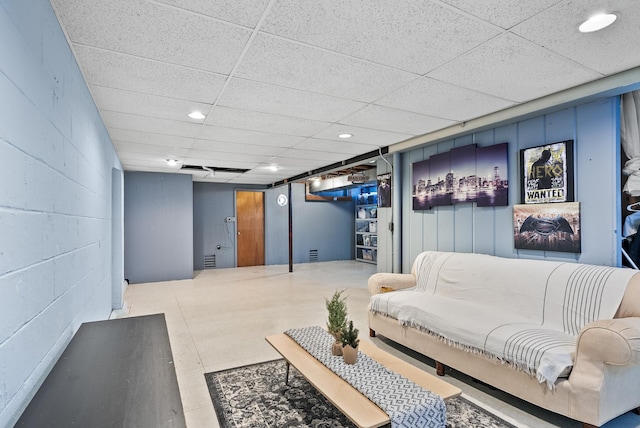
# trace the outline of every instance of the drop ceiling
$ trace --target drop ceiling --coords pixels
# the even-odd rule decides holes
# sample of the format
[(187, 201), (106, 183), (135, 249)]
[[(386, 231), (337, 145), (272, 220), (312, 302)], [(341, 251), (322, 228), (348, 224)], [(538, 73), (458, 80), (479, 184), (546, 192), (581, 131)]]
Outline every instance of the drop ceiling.
[[(589, 0), (348, 0), (50, 0), (114, 144), (125, 170), (194, 174), (194, 180), (244, 184), (270, 184), (414, 138), (640, 66), (640, 3), (636, 0), (603, 1)], [(619, 18), (612, 26), (596, 33), (580, 34), (576, 27), (591, 15), (605, 10), (615, 12)], [(214, 171), (181, 170), (181, 165), (214, 166)], [(206, 115), (204, 120), (190, 119), (187, 114), (196, 109)], [(215, 167), (249, 170), (245, 172), (215, 171)], [(354, 135), (348, 139), (337, 138), (342, 132)], [(166, 159), (177, 159), (177, 166), (169, 166)]]

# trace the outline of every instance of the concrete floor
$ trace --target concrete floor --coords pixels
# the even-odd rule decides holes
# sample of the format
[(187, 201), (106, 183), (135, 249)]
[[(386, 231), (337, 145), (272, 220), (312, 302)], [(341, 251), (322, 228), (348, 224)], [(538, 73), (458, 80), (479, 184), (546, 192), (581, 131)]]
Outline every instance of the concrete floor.
[[(375, 265), (353, 261), (336, 261), (293, 265), (294, 273), (288, 273), (288, 266), (263, 266), (229, 269), (215, 269), (195, 272), (192, 280), (174, 281), (129, 285), (125, 295), (125, 303), (130, 316), (165, 313), (187, 425), (190, 428), (219, 427), (203, 374), (207, 372), (216, 371), (279, 358), (279, 354), (266, 343), (263, 337), (292, 328), (326, 324), (325, 298), (331, 297), (335, 290), (346, 290), (349, 315), (364, 340), (370, 340), (378, 346), (431, 373), (436, 373), (432, 361), (381, 337), (369, 339), (366, 313), (369, 295), (366, 285), (368, 277), (377, 271)], [(443, 378), (461, 388), (465, 397), (490, 409), (515, 425), (525, 427), (581, 427), (580, 423), (550, 413), (503, 393), (476, 383), (464, 375), (456, 372)], [(640, 427), (640, 416), (629, 413), (606, 424), (605, 428), (621, 428)]]

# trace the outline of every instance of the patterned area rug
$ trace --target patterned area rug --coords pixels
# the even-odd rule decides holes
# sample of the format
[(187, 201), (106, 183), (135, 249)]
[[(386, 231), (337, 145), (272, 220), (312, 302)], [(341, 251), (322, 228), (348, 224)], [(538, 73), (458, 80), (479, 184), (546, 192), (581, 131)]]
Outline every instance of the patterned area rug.
[[(354, 425), (329, 402), (291, 366), (288, 385), (284, 385), (286, 365), (283, 359), (269, 362), (263, 363), (217, 372), (206, 373), (205, 377), (221, 428), (296, 427), (327, 428), (354, 427)], [(461, 397), (446, 400), (447, 410), (447, 428), (516, 428), (511, 424), (505, 421)]]

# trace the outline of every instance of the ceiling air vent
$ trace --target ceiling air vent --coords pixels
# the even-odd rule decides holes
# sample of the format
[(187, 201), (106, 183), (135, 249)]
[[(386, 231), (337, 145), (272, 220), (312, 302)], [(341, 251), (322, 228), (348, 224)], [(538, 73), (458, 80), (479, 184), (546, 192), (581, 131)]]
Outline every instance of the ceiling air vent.
[(201, 171), (210, 172), (217, 172), (238, 173), (246, 173), (249, 169), (238, 168), (220, 167), (211, 166), (189, 165), (185, 164), (180, 168), (183, 170)]

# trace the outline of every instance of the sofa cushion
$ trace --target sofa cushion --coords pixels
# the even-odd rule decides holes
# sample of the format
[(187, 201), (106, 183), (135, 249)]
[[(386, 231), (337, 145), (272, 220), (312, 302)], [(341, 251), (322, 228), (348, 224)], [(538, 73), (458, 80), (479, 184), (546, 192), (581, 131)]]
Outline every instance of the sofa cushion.
[(382, 294), (374, 297), (371, 302), (371, 310), (398, 320), (401, 325), (417, 328), (437, 336), (452, 346), (472, 352), (476, 352), (509, 363), (530, 374), (536, 375), (541, 382), (548, 382), (551, 387), (557, 378), (568, 375), (572, 365), (575, 348), (576, 337), (559, 331), (543, 327), (513, 311), (491, 311), (470, 301), (459, 300), (454, 303), (448, 298), (409, 290)]

